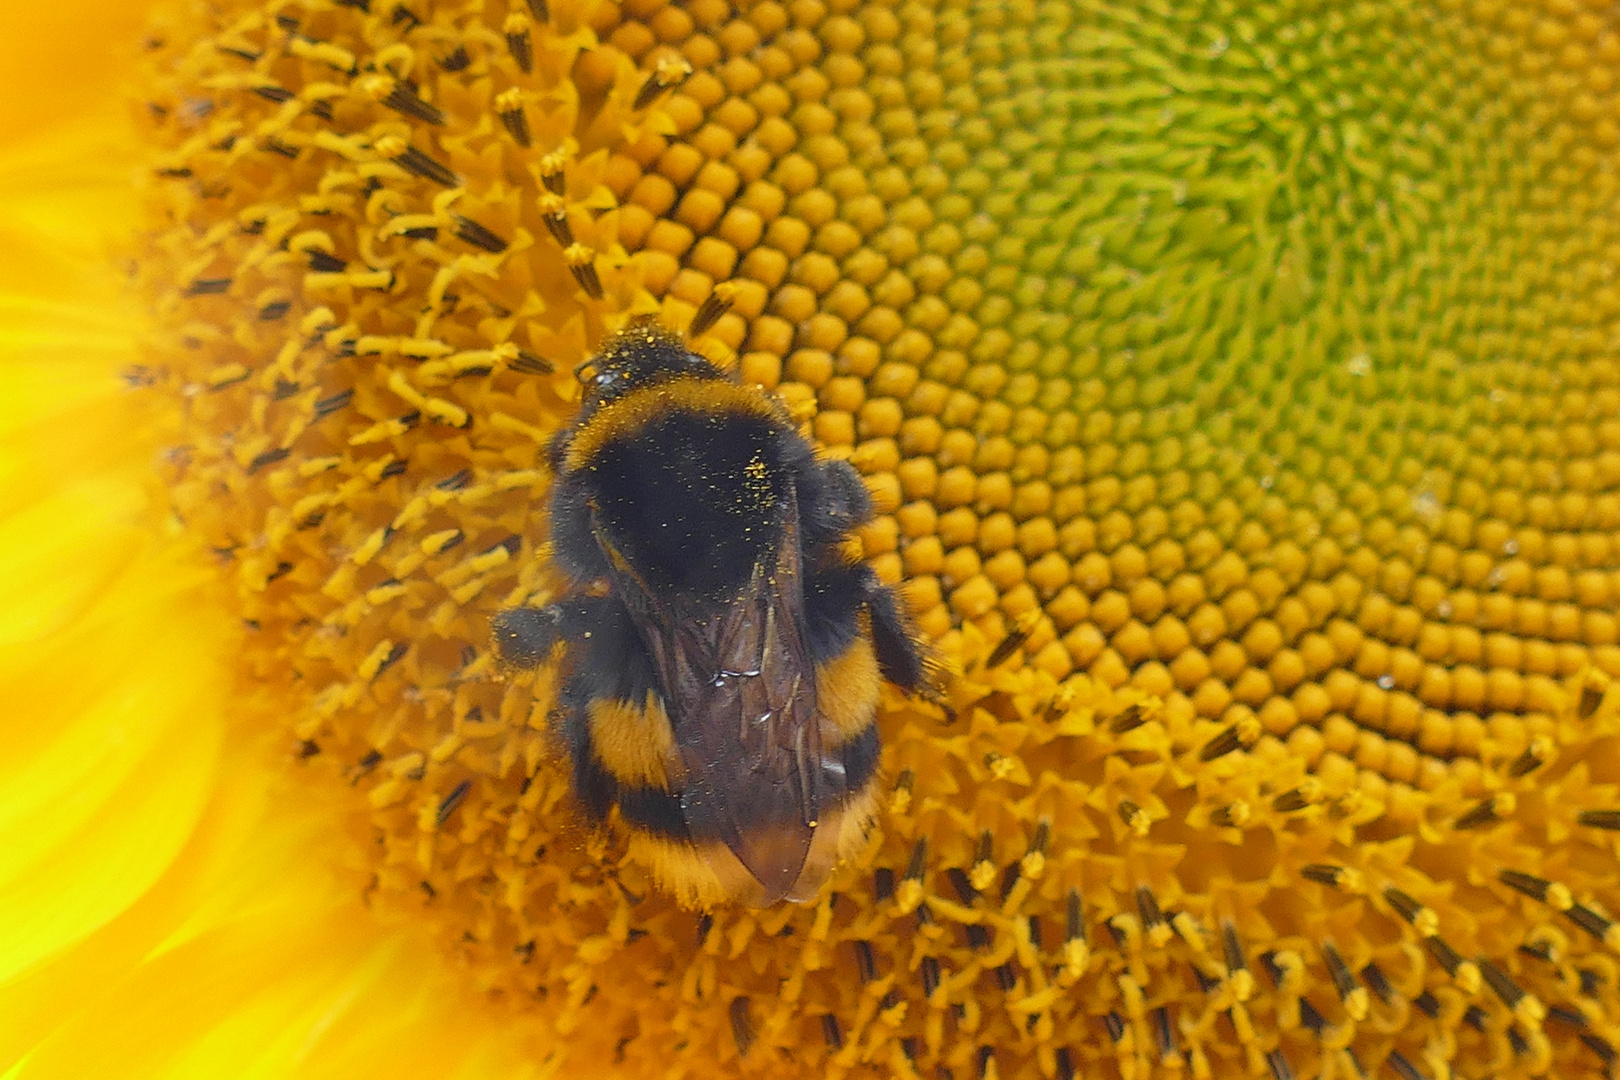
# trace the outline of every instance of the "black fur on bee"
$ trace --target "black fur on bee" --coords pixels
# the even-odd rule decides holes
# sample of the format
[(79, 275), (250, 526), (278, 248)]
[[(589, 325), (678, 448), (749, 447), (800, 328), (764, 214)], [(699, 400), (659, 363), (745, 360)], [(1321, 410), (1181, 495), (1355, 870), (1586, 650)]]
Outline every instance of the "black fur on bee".
[(494, 620), (495, 643), (505, 663), (536, 667), (562, 645), (558, 722), (583, 810), (596, 823), (619, 822), (638, 856), (683, 903), (701, 908), (731, 899), (755, 905), (813, 898), (835, 863), (858, 846), (870, 819), (880, 744), (875, 722), (881, 680), (915, 692), (927, 683), (924, 657), (894, 594), (867, 565), (846, 555), (847, 534), (872, 516), (869, 494), (849, 463), (819, 458), (774, 395), (733, 382), (676, 337), (646, 322), (615, 335), (579, 372), (585, 393), (578, 417), (552, 441), (550, 529), (556, 564), (569, 583), (565, 596), (547, 607), (504, 610)]

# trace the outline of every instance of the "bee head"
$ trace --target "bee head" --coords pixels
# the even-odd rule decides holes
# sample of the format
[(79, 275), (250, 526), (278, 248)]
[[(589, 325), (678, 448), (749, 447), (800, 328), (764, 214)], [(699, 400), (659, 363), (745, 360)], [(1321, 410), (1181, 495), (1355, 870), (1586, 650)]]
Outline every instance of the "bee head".
[(583, 412), (589, 413), (631, 391), (662, 381), (675, 378), (720, 379), (724, 377), (708, 360), (688, 349), (680, 337), (666, 330), (649, 318), (635, 322), (605, 340), (599, 353), (576, 368), (576, 376), (584, 386)]

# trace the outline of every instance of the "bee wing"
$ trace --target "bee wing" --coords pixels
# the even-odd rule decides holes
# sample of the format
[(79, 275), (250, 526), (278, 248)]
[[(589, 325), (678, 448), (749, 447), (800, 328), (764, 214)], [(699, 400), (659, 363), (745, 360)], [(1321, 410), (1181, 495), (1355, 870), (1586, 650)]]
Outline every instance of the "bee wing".
[(614, 571), (619, 592), (634, 598), (627, 606), (649, 646), (666, 690), (666, 704), (684, 774), (680, 804), (693, 840), (721, 840), (764, 888), (766, 905), (790, 891), (804, 866), (829, 786), (837, 784), (839, 766), (824, 759), (815, 690), (815, 671), (805, 640), (804, 591), (796, 500), (790, 496), (784, 509), (779, 544), (770, 560), (757, 563), (741, 595), (719, 607), (658, 598), (622, 569)]

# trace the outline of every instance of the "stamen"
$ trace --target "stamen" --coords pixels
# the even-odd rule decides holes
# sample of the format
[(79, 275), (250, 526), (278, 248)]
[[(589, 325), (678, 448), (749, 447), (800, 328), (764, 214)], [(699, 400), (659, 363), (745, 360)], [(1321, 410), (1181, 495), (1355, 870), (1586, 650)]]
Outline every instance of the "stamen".
[(455, 235), (460, 239), (469, 244), (495, 254), (503, 253), (509, 247), (508, 243), (483, 225), (464, 216), (455, 215), (456, 230)]
[(437, 126), (443, 126), (447, 120), (440, 109), (417, 96), (415, 89), (403, 81), (384, 75), (371, 75), (360, 80), (359, 87), (361, 91), (387, 107), (409, 117)]
[(1516, 805), (1515, 796), (1510, 792), (1501, 792), (1486, 798), (1456, 819), (1453, 827), (1460, 830), (1468, 830), (1495, 823), (1512, 814)]
[(727, 283), (716, 286), (702, 303), (693, 317), (687, 331), (687, 338), (695, 339), (712, 327), (734, 305), (735, 287)]
[(639, 111), (648, 107), (659, 94), (683, 84), (693, 73), (693, 67), (682, 57), (667, 57), (661, 59), (634, 99), (632, 109)]
[(1579, 824), (1610, 831), (1620, 830), (1620, 810), (1610, 809), (1603, 810), (1590, 810), (1579, 812), (1577, 819)]
[(601, 300), (605, 295), (598, 274), (594, 265), (595, 251), (586, 245), (576, 243), (565, 250), (564, 255), (570, 270), (580, 286), (592, 300)]
[(521, 93), (517, 88), (511, 88), (496, 96), (495, 103), (498, 117), (508, 132), (521, 147), (528, 148), (531, 144), (531, 135)]
[(441, 801), (436, 812), (435, 823), (436, 827), (442, 827), (465, 799), (472, 786), (471, 780), (463, 780)]
[(510, 54), (522, 73), (526, 75), (533, 72), (533, 53), (527, 18), (515, 13), (508, 16), (503, 26), (503, 33)]
[(755, 1036), (749, 1017), (750, 999), (744, 995), (734, 998), (728, 1008), (728, 1013), (733, 1037), (740, 1057), (746, 1056), (754, 1040)]

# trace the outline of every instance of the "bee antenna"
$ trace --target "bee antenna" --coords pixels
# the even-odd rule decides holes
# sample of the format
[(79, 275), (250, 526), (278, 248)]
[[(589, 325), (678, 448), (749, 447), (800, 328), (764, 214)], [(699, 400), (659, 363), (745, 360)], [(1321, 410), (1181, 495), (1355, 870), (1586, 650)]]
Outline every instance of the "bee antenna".
[(589, 368), (594, 366), (597, 358), (593, 356), (586, 359), (576, 366), (573, 373), (577, 381), (584, 382), (588, 381), (584, 373)]

